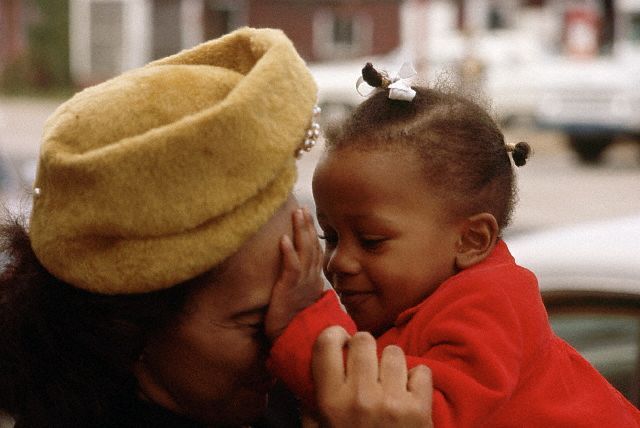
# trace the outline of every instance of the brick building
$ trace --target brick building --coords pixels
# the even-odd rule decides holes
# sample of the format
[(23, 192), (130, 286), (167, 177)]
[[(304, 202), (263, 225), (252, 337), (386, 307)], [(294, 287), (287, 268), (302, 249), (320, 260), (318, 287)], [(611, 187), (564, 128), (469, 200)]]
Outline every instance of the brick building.
[(290, 37), (305, 60), (313, 62), (383, 54), (395, 49), (400, 44), (400, 10), (403, 0), (70, 0), (71, 25), (70, 38), (72, 72), (75, 80), (82, 85), (90, 84), (110, 77), (123, 71), (192, 46), (205, 40), (217, 37), (241, 26), (281, 28)]
[(0, 71), (21, 57), (25, 51), (26, 47), (25, 13), (23, 0), (2, 0), (0, 3)]

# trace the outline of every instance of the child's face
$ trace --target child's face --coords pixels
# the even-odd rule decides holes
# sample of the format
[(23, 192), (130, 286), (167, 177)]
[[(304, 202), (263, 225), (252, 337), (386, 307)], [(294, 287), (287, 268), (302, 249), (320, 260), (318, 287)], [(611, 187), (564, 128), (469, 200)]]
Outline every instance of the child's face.
[(455, 263), (456, 247), (459, 237), (459, 224), (448, 218), (444, 203), (432, 192), (421, 171), (419, 161), (411, 150), (401, 151), (340, 149), (325, 154), (318, 165), (313, 178), (313, 192), (317, 209), (317, 217), (326, 239), (324, 266), (325, 275), (341, 297), (342, 302), (360, 329), (379, 335), (392, 326), (400, 313), (424, 300), (445, 280), (456, 273)]

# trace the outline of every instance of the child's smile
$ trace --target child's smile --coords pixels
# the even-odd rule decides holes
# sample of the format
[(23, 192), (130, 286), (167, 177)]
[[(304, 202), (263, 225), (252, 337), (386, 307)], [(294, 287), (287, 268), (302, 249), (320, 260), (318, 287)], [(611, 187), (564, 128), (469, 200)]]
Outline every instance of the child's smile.
[(366, 291), (352, 290), (336, 282), (333, 286), (337, 292), (340, 300), (347, 310), (353, 319), (353, 314), (366, 313), (366, 305), (376, 297), (375, 291)]
[(459, 230), (457, 223), (448, 218), (444, 203), (432, 193), (420, 169), (420, 165), (410, 150), (400, 150), (391, 154), (387, 151), (359, 151), (352, 148), (328, 151), (320, 162), (314, 175), (313, 187), (318, 219), (326, 243), (324, 267), (325, 274), (359, 328), (377, 335), (392, 326), (400, 313), (417, 304), (433, 292), (441, 282), (455, 274), (455, 252)]

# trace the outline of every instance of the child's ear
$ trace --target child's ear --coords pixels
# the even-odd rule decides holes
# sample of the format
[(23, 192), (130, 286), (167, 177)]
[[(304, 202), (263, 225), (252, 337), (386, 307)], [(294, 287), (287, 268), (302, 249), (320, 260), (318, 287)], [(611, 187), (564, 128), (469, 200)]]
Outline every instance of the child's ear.
[(494, 216), (489, 213), (479, 213), (468, 218), (464, 221), (459, 239), (456, 246), (456, 267), (461, 270), (468, 268), (484, 260), (491, 252), (495, 246), (498, 236), (498, 225)]

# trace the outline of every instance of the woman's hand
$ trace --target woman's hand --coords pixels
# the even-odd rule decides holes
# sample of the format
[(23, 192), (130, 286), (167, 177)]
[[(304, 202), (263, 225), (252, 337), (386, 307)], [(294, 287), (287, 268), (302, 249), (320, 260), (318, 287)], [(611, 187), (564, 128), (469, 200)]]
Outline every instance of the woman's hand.
[(272, 342), (279, 336), (296, 314), (319, 299), (323, 292), (322, 267), (323, 253), (311, 215), (307, 209), (297, 208), (292, 215), (293, 233), (293, 243), (287, 235), (283, 236), (280, 242), (280, 248), (283, 258), (283, 266), (281, 274), (273, 289), (269, 307), (265, 317), (265, 333)]
[[(376, 351), (375, 339), (368, 333), (358, 332), (351, 338), (342, 327), (328, 327), (318, 338), (314, 351), (312, 366), (321, 421), (320, 426), (341, 428), (370, 427), (431, 427), (432, 386), (431, 371), (425, 366), (417, 366), (408, 372), (403, 350), (396, 346), (389, 346), (384, 349), (379, 363)], [(344, 354), (347, 348), (346, 365)]]

